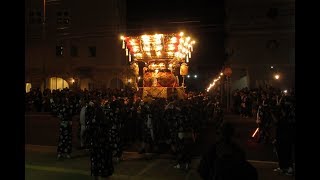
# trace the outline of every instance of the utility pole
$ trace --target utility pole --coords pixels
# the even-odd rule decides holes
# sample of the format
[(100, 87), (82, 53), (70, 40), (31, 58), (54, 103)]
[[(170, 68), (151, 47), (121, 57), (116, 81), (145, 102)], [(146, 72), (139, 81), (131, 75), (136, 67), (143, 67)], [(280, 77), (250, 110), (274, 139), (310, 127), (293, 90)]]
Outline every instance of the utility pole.
[(47, 84), (46, 79), (47, 79), (46, 64), (46, 55), (47, 51), (46, 53), (47, 48), (46, 43), (46, 0), (43, 0), (43, 9), (42, 26), (42, 44), (43, 52), (42, 50), (43, 55), (42, 72), (43, 73), (42, 76), (44, 76), (43, 82), (44, 86), (43, 84), (43, 90), (46, 89)]

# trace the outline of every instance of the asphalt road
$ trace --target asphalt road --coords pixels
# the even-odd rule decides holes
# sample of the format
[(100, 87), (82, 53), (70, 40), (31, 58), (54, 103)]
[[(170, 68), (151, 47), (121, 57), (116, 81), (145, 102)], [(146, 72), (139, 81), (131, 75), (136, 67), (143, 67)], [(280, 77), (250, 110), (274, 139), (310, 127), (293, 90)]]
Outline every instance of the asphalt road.
[[(85, 151), (74, 149), (71, 159), (59, 160), (56, 159), (56, 149), (55, 145), (57, 140), (57, 120), (42, 114), (38, 114), (36, 118), (26, 117), (26, 140), (25, 163), (25, 180), (40, 180), (44, 179), (49, 180), (71, 180), (73, 179), (78, 180), (93, 179), (90, 175), (90, 165), (88, 156)], [(174, 169), (175, 162), (171, 156), (167, 154), (165, 147), (162, 154), (157, 154), (141, 155), (135, 152), (138, 148), (137, 144), (128, 148), (124, 156), (124, 160), (115, 165), (115, 172), (110, 179), (168, 180), (201, 180), (196, 170), (200, 160), (200, 155), (205, 152), (213, 141), (215, 132), (213, 126), (209, 126), (202, 129), (199, 141), (193, 146), (194, 156), (192, 161), (191, 170), (187, 172), (179, 169)], [(296, 178), (293, 176), (285, 176), (272, 171), (277, 167), (276, 157), (272, 150), (272, 144), (260, 144), (250, 141), (251, 136), (256, 127), (254, 119), (247, 119), (234, 115), (225, 115), (225, 121), (232, 123), (236, 128), (237, 140), (240, 145), (246, 152), (248, 161), (257, 168), (259, 176), (259, 180), (291, 180)], [(74, 134), (74, 147), (77, 145), (76, 134)], [(75, 120), (73, 130), (76, 131), (77, 129)]]
[[(75, 151), (71, 159), (56, 160), (56, 156), (55, 147), (49, 146), (38, 146), (26, 145), (25, 164), (25, 179), (28, 180), (88, 180), (93, 178), (90, 175), (90, 164), (88, 155), (83, 151)], [(200, 160), (199, 158), (195, 158), (192, 160), (191, 169), (188, 171), (173, 168), (175, 161), (170, 157), (163, 155), (147, 154), (149, 155), (141, 155), (137, 153), (124, 153), (124, 160), (119, 163), (114, 165), (115, 171), (110, 179), (119, 180), (127, 179), (136, 180), (201, 180), (197, 172), (197, 168)], [(258, 170), (259, 180), (293, 180), (295, 176), (286, 176), (273, 172), (273, 168), (277, 167), (277, 163), (264, 161), (252, 161), (248, 161)]]
[[(236, 140), (242, 148), (246, 151), (248, 159), (252, 160), (273, 161), (277, 161), (276, 155), (273, 151), (273, 147), (272, 144), (259, 144), (251, 141), (251, 136), (254, 131), (257, 127), (254, 119), (250, 118), (240, 118), (239, 116), (227, 114), (224, 119), (224, 121), (234, 124), (236, 131), (237, 136)], [(34, 114), (32, 115), (26, 115), (25, 125), (25, 130), (26, 134), (25, 139), (26, 144), (49, 146), (56, 146), (58, 138), (58, 119), (54, 118), (49, 114)], [(215, 132), (213, 125), (210, 125), (201, 129), (199, 141), (192, 147), (192, 151), (195, 156), (199, 156), (204, 153), (213, 142), (214, 142)], [(77, 139), (78, 123), (75, 117), (73, 123), (73, 147), (79, 147), (78, 137)], [(139, 144), (134, 144), (126, 149), (124, 150), (134, 152), (139, 150)], [(160, 147), (160, 153), (169, 153), (169, 147), (164, 144), (163, 143), (163, 147)]]

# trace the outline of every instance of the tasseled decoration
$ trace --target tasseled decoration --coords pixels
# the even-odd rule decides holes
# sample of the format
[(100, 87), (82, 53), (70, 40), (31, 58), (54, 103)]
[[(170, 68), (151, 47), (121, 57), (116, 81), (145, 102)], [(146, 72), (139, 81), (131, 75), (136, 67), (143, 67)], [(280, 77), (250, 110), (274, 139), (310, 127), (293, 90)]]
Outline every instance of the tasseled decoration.
[(122, 48), (123, 49), (125, 49), (125, 41), (123, 39)]

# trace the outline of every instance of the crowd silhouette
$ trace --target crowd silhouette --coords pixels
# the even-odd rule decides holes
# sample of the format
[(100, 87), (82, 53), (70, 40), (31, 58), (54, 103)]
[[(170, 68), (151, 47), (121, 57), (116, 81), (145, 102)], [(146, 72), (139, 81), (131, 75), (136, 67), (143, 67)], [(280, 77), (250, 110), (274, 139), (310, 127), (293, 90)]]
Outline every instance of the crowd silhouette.
[[(139, 154), (159, 152), (164, 144), (168, 146), (170, 151), (176, 160), (175, 168), (189, 170), (192, 157), (191, 147), (198, 139), (202, 127), (215, 124), (217, 140), (213, 142), (207, 154), (203, 154), (198, 170), (203, 179), (232, 179), (231, 174), (246, 179), (257, 179), (257, 170), (246, 161), (245, 153), (232, 141), (234, 130), (232, 125), (224, 123), (224, 105), (220, 102), (221, 98), (217, 92), (212, 94), (188, 92), (183, 100), (173, 96), (166, 99), (162, 98), (153, 98), (146, 100), (141, 99), (132, 89), (79, 90), (75, 91), (66, 88), (62, 90), (52, 90), (46, 89), (42, 92), (38, 89), (32, 89), (26, 95), (25, 102), (26, 112), (48, 112), (59, 119), (59, 138), (57, 146), (57, 159), (70, 158), (72, 154), (72, 116), (79, 115), (79, 136), (81, 149), (86, 149), (90, 152), (91, 174), (94, 178), (111, 176), (114, 171), (113, 163), (119, 163), (122, 159), (123, 151), (131, 145), (139, 143)], [(234, 91), (232, 111), (242, 118), (255, 118), (259, 129), (257, 142), (274, 143), (279, 159), (279, 167), (274, 170), (291, 176), (293, 172), (293, 161), (290, 155), (293, 150), (295, 123), (295, 97), (293, 92), (283, 92), (271, 87), (265, 89), (250, 89), (246, 88)]]

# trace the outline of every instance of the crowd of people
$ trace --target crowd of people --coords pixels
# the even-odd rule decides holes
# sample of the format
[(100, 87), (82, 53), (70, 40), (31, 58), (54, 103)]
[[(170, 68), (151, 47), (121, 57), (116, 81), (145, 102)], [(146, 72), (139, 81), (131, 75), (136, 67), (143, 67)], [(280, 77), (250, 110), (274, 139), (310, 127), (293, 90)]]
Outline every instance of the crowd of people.
[(139, 142), (140, 146), (139, 153), (154, 152), (158, 150), (160, 145), (167, 144), (170, 148), (171, 152), (176, 158), (177, 163), (174, 168), (189, 170), (191, 161), (191, 155), (190, 148), (199, 135), (201, 127), (211, 121), (217, 120), (221, 124), (222, 117), (218, 118), (222, 114), (217, 105), (217, 98), (213, 98), (204, 94), (189, 93), (185, 99), (179, 99), (174, 96), (167, 99), (161, 98), (156, 98), (147, 100), (143, 100), (132, 91), (130, 89), (116, 90), (73, 91), (67, 89), (50, 91), (46, 90), (43, 93), (38, 89), (29, 91), (26, 97), (26, 110), (40, 112), (48, 111), (60, 119), (59, 137), (57, 149), (57, 159), (70, 158), (72, 151), (72, 117), (79, 114), (79, 133), (81, 148), (90, 149), (91, 171), (93, 177), (108, 177), (114, 172), (113, 162), (120, 162), (124, 148), (131, 144)]
[(295, 106), (296, 108), (295, 94), (293, 90), (279, 90), (270, 86), (266, 88), (252, 89), (245, 88), (240, 90), (236, 90), (233, 95), (233, 111), (241, 116), (246, 118), (251, 117), (255, 119), (258, 126), (253, 138), (259, 143), (272, 143), (279, 160), (279, 167), (273, 170), (289, 175), (293, 175), (293, 159), (295, 140), (295, 130), (296, 126), (295, 117)]
[[(186, 98), (180, 99), (174, 96), (167, 99), (161, 98), (155, 98), (143, 101), (132, 89), (83, 90), (73, 91), (67, 89), (51, 91), (47, 89), (42, 92), (38, 89), (32, 89), (26, 96), (26, 111), (43, 112), (49, 112), (60, 119), (59, 136), (57, 148), (57, 159), (70, 158), (72, 151), (72, 119), (73, 115), (79, 115), (79, 131), (80, 145), (82, 149), (88, 149), (90, 153), (91, 169), (91, 174), (94, 178), (111, 176), (114, 171), (113, 163), (121, 161), (124, 149), (131, 144), (139, 142), (140, 146), (139, 153), (156, 152), (162, 144), (168, 145), (176, 160), (175, 168), (188, 170), (192, 159), (190, 149), (201, 133), (200, 129), (212, 121), (216, 126), (219, 139), (202, 158), (199, 168), (199, 173), (203, 179), (209, 179), (218, 174), (212, 174), (212, 168), (217, 168), (214, 162), (224, 157), (235, 159), (245, 168), (242, 172), (248, 171), (251, 179), (257, 179), (256, 170), (246, 162), (244, 153), (231, 141), (233, 131), (230, 125), (223, 123), (224, 112), (222, 109), (219, 95), (210, 95), (202, 93), (188, 93)], [(258, 142), (272, 140), (276, 147), (279, 160), (279, 168), (274, 170), (292, 175), (292, 159), (288, 155), (292, 150), (295, 116), (294, 117), (295, 107), (294, 94), (290, 92), (285, 93), (272, 88), (266, 89), (244, 89), (234, 91), (233, 102), (233, 112), (245, 117), (256, 117), (259, 129)], [(270, 129), (275, 129), (273, 136)]]

